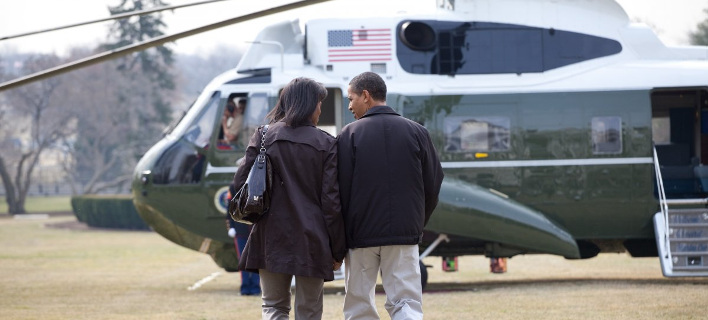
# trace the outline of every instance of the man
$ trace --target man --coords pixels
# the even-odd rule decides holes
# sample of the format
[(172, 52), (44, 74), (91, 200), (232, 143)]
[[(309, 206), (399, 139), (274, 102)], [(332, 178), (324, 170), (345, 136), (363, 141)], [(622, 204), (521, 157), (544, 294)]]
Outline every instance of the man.
[(379, 319), (374, 300), (374, 292), (379, 270), (387, 297), (385, 307), (392, 319), (422, 319), (422, 291), (418, 245), (422, 237), (423, 229), (437, 204), (443, 173), (438, 157), (427, 130), (419, 124), (401, 116), (386, 104), (386, 85), (383, 79), (375, 73), (365, 72), (350, 80), (348, 91), (349, 109), (354, 115), (356, 121), (344, 127), (338, 139), (338, 166), (342, 208), (345, 224), (348, 252), (345, 259), (346, 294), (344, 304), (345, 319)]

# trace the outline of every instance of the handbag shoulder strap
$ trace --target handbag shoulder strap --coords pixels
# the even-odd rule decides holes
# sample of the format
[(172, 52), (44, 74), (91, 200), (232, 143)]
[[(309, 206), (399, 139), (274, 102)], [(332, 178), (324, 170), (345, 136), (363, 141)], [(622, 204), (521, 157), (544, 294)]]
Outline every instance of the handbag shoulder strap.
[(269, 125), (264, 125), (262, 129), (262, 135), (261, 140), (260, 153), (264, 153), (266, 152), (265, 145), (266, 133), (269, 127)]
[(264, 166), (266, 162), (266, 153), (265, 144), (266, 134), (269, 125), (265, 125), (262, 129), (261, 146), (259, 152), (259, 153), (256, 158), (256, 163), (257, 163), (259, 167)]

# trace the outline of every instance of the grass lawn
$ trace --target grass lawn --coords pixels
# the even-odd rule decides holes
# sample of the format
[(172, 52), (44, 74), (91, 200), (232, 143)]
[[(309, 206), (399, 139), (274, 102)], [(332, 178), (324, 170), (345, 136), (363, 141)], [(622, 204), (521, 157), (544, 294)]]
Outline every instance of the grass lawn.
[[(53, 216), (46, 219), (18, 219), (0, 215), (0, 290), (3, 294), (0, 304), (1, 319), (15, 319), (260, 319), (260, 297), (238, 296), (239, 274), (223, 272), (207, 255), (178, 246), (152, 232), (126, 231), (103, 231), (86, 228), (56, 228), (59, 223), (76, 224), (74, 216)], [(489, 260), (480, 256), (459, 257), (459, 272), (442, 272), (440, 257), (428, 257), (423, 262), (434, 267), (429, 269), (429, 283), (423, 299), (426, 320), (446, 319), (564, 319), (706, 319), (705, 301), (708, 296), (708, 278), (669, 279), (662, 277), (658, 258), (632, 258), (625, 254), (602, 254), (589, 260), (567, 260), (561, 257), (546, 255), (521, 255), (508, 260), (508, 272), (503, 274), (489, 274)], [(342, 319), (344, 281), (333, 281), (325, 284), (323, 319)], [(381, 319), (389, 319), (383, 306), (386, 298), (379, 288), (375, 297)]]
[[(68, 212), (72, 210), (70, 202), (71, 196), (36, 196), (32, 197), (27, 197), (25, 204), (25, 208), (28, 213), (60, 212)], [(0, 214), (8, 214), (8, 207), (4, 196), (0, 202)]]

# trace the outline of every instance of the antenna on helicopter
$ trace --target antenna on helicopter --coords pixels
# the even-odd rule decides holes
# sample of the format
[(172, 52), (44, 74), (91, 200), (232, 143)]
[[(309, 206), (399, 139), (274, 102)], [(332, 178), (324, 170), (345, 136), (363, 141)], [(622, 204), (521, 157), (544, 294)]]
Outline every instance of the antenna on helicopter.
[(176, 9), (210, 3), (225, 1), (230, 1), (228, 0), (209, 0), (205, 1), (197, 2), (186, 4), (160, 7), (156, 8), (137, 11), (114, 15), (104, 18), (67, 25), (41, 30), (34, 31), (7, 36), (0, 37), (0, 41), (48, 32), (71, 28), (105, 21), (122, 19), (137, 15), (141, 16), (157, 12)]
[(57, 75), (94, 64), (153, 47), (157, 46), (183, 38), (215, 29), (238, 23), (247, 21), (282, 12), (331, 0), (303, 0), (284, 5), (263, 10), (244, 15), (178, 33), (170, 35), (165, 35), (109, 51), (104, 52), (82, 59), (12, 80), (0, 84), (0, 91), (9, 89)]

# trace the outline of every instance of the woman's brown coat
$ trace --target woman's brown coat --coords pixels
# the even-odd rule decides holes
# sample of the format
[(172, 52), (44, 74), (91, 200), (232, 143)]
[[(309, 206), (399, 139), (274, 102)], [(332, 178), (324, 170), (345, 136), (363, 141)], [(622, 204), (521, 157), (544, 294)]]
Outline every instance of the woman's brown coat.
[[(334, 279), (332, 267), (334, 260), (342, 261), (346, 253), (345, 237), (337, 176), (337, 150), (335, 138), (314, 126), (288, 127), (282, 121), (270, 125), (266, 135), (266, 147), (273, 169), (273, 179), (272, 200), (270, 210), (254, 225), (239, 262), (239, 270), (246, 270), (255, 272), (259, 269), (265, 269), (272, 272), (319, 278), (329, 281)], [(237, 191), (244, 184), (250, 169), (260, 148), (261, 128), (252, 135), (248, 146), (244, 163), (237, 170), (233, 182)]]

